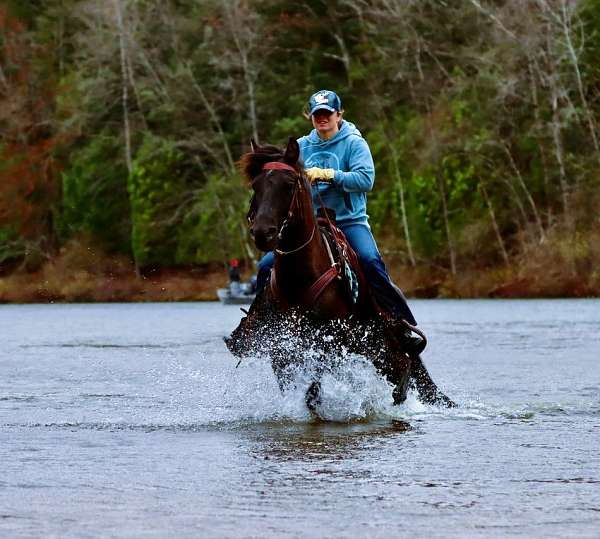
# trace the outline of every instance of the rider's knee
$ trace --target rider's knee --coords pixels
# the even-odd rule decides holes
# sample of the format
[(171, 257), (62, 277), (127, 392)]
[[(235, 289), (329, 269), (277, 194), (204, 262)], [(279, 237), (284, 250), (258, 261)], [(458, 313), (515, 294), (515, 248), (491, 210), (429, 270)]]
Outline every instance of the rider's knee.
[(362, 267), (368, 268), (371, 267), (376, 268), (380, 267), (381, 263), (381, 258), (378, 253), (367, 253), (359, 255), (359, 261)]

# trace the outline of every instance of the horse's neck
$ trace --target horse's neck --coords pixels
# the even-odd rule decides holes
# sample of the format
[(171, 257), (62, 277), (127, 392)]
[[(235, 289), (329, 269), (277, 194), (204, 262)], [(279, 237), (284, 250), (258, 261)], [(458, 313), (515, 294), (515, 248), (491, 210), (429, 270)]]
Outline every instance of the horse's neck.
[(330, 265), (318, 227), (312, 203), (310, 187), (305, 186), (300, 200), (299, 211), (285, 231), (280, 247), (284, 251), (291, 251), (303, 245), (312, 237), (311, 241), (303, 248), (295, 252), (277, 257), (276, 268), (279, 280), (283, 286), (282, 279), (290, 282), (290, 286), (298, 287), (302, 282), (312, 284)]
[[(291, 305), (302, 305), (307, 299), (307, 294), (320, 277), (324, 276), (331, 267), (331, 261), (319, 230), (313, 208), (310, 187), (306, 193), (304, 191), (299, 213), (300, 219), (294, 219), (286, 229), (283, 243), (288, 251), (302, 247), (298, 251), (276, 257), (274, 270), (279, 297)], [(305, 307), (318, 317), (324, 319), (343, 318), (352, 312), (352, 307), (348, 302), (343, 291), (341, 281), (335, 279), (319, 297), (316, 301), (312, 300), (312, 304)], [(284, 251), (284, 245), (280, 247)]]

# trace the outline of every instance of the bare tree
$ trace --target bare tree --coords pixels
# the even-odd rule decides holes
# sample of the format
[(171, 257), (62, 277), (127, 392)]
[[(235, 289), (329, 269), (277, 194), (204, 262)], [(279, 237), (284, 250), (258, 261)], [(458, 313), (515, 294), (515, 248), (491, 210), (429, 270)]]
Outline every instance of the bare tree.
[(488, 209), (493, 228), (500, 250), (503, 260), (506, 266), (509, 267), (510, 264), (506, 248), (500, 230), (492, 202), (489, 196), (484, 182), (480, 178), (479, 184), (479, 188)]
[(525, 194), (527, 200), (532, 210), (538, 231), (540, 243), (545, 240), (545, 233), (536, 204), (513, 157), (512, 153), (506, 142), (501, 145), (508, 158), (511, 167), (518, 180), (520, 186)]
[(596, 154), (596, 158), (600, 164), (600, 148), (596, 131), (595, 121), (586, 97), (586, 93), (579, 63), (578, 54), (572, 39), (573, 27), (573, 10), (576, 6), (576, 2), (565, 0), (560, 0), (555, 12), (552, 8), (547, 0), (536, 0), (551, 23), (555, 24), (562, 33), (567, 54), (575, 75), (576, 84), (584, 115)]
[(131, 139), (131, 134), (129, 118), (129, 114), (128, 87), (130, 79), (127, 60), (126, 43), (125, 28), (123, 22), (122, 5), (121, 0), (113, 0), (115, 12), (115, 16), (119, 40), (119, 46), (121, 66), (121, 79), (123, 119), (125, 146), (125, 157), (128, 171), (130, 175), (133, 168), (132, 162)]
[(450, 261), (450, 267), (452, 275), (456, 275), (457, 271), (456, 264), (456, 254), (453, 237), (451, 233), (446, 191), (445, 180), (442, 172), (438, 170), (437, 177), (439, 190), (442, 207), (442, 211), (449, 255)]
[(416, 260), (414, 255), (410, 231), (407, 217), (407, 213), (405, 199), (405, 192), (404, 183), (399, 166), (399, 157), (396, 148), (390, 143), (388, 146), (392, 161), (394, 178), (400, 194), (400, 203), (401, 217), (406, 244), (409, 258), (411, 264), (414, 268), (416, 265)]
[(248, 102), (248, 112), (251, 128), (252, 137), (258, 141), (258, 123), (255, 85), (259, 74), (259, 63), (252, 61), (252, 56), (255, 52), (256, 43), (259, 38), (257, 25), (258, 21), (253, 11), (249, 9), (245, 0), (228, 0), (222, 4), (229, 35), (233, 41), (238, 55), (246, 87)]

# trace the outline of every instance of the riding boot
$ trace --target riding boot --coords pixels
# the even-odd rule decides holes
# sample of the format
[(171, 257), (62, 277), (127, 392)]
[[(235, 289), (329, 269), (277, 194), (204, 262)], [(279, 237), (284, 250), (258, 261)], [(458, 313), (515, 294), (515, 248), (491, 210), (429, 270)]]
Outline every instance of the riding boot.
[(426, 339), (419, 335), (414, 333), (407, 322), (401, 318), (400, 320), (384, 314), (383, 316), (386, 324), (391, 333), (397, 341), (399, 348), (404, 352), (411, 357), (417, 357), (422, 353), (425, 348), (427, 343)]

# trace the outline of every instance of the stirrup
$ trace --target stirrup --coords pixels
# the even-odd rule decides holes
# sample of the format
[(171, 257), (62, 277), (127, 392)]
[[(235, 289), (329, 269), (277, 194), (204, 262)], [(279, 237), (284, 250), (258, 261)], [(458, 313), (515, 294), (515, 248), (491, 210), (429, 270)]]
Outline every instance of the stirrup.
[(409, 332), (405, 332), (402, 338), (403, 342), (402, 343), (406, 350), (405, 350), (408, 355), (412, 357), (419, 356), (423, 351), (426, 347), (427, 341), (419, 336), (414, 336)]
[(382, 313), (382, 317), (385, 323), (388, 324), (403, 351), (412, 357), (419, 356), (427, 346), (427, 339), (424, 333), (415, 326), (409, 323), (404, 319), (395, 319), (386, 314)]
[(401, 323), (406, 327), (408, 331), (417, 334), (423, 342), (421, 350), (420, 349), (419, 354), (426, 348), (428, 340), (424, 332), (415, 326), (411, 324), (404, 319), (401, 319)]

